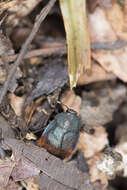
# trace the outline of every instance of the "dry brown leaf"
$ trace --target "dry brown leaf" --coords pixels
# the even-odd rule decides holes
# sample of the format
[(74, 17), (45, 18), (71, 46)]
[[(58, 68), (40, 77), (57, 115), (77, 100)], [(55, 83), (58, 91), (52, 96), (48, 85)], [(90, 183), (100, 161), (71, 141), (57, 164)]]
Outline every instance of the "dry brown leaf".
[(8, 184), (9, 178), (13, 169), (14, 165), (15, 167), (15, 162), (14, 162), (10, 160), (0, 160), (0, 188), (6, 186)]
[[(80, 114), (81, 102), (81, 98), (74, 93), (74, 91), (71, 91), (71, 90), (67, 92), (64, 96), (63, 98), (62, 96), (61, 102), (66, 105), (71, 109), (75, 110), (78, 114)], [(66, 110), (66, 108), (67, 107), (63, 106), (63, 109)]]
[(113, 8), (105, 10), (106, 11), (106, 15), (109, 22), (110, 22), (111, 26), (118, 38), (123, 39), (123, 40), (127, 41), (127, 29), (126, 27), (127, 23), (125, 17), (126, 19), (125, 15), (126, 17), (125, 13), (120, 6), (116, 3), (111, 7)]
[(103, 156), (103, 154), (101, 153), (98, 154), (93, 157), (95, 158), (90, 158), (92, 159), (88, 160), (87, 164), (88, 162), (89, 167), (90, 179), (92, 183), (98, 181), (98, 179), (101, 183), (101, 184), (105, 185), (105, 188), (108, 184), (108, 179), (105, 173), (100, 172), (97, 168), (96, 162), (100, 160)]
[[(49, 153), (44, 149), (31, 144), (28, 145), (21, 141), (15, 140), (16, 139), (11, 139), (7, 138), (9, 139), (4, 139), (4, 140), (3, 144), (7, 145), (11, 148), (13, 153), (17, 153), (21, 155), (27, 159), (31, 162), (36, 165), (36, 167), (40, 169), (42, 172), (42, 176), (41, 181), (43, 181), (41, 188), (43, 189), (45, 187), (49, 190), (49, 186), (47, 188), (47, 184), (52, 184), (53, 189), (69, 189), (82, 190), (86, 188), (87, 189), (93, 189), (92, 186), (92, 185), (89, 180), (89, 176), (88, 171), (86, 172), (84, 172), (75, 167), (75, 162), (71, 161), (67, 163), (65, 163), (60, 159), (54, 156)], [(55, 184), (55, 187), (57, 186), (57, 188), (55, 188), (54, 187)], [(49, 178), (48, 179), (48, 180), (45, 179)], [(63, 188), (60, 187), (62, 186)]]
[(90, 32), (91, 42), (101, 42), (116, 41), (117, 39), (116, 35), (111, 26), (109, 22), (106, 17), (105, 12), (104, 10), (98, 7), (98, 8), (95, 9), (94, 13), (88, 15), (90, 16), (88, 16), (89, 20)]
[[(40, 169), (37, 168), (35, 164), (23, 156), (17, 151), (16, 152), (12, 154), (11, 158), (9, 159), (0, 160), (0, 190), (2, 186), (3, 187), (6, 187), (6, 185), (9, 190), (9, 186), (11, 190), (11, 185), (9, 185), (9, 178), (12, 177), (14, 181), (21, 181), (27, 178), (28, 178), (39, 175), (40, 173)], [(5, 146), (7, 149), (8, 145), (7, 147)], [(13, 187), (13, 184), (12, 185)]]
[(118, 39), (122, 39), (126, 41), (127, 39), (127, 30), (126, 28), (127, 22), (126, 20), (127, 12), (122, 10), (120, 6), (116, 3), (109, 9), (103, 9), (99, 7), (95, 9), (94, 13), (90, 14), (89, 15), (89, 23), (90, 27), (91, 37), (92, 42), (101, 42), (114, 41)]
[(16, 96), (15, 94), (11, 93), (9, 95), (10, 103), (14, 111), (17, 116), (21, 116), (22, 112), (22, 110), (24, 102), (24, 98), (22, 97)]
[(39, 175), (40, 171), (36, 166), (35, 164), (34, 164), (30, 161), (24, 157), (21, 157), (21, 158), (18, 162), (16, 166), (14, 168), (11, 175), (13, 177), (14, 181), (21, 181), (27, 178), (33, 177)]
[(81, 76), (78, 80), (78, 85), (82, 85), (87, 84), (94, 82), (108, 80), (112, 80), (116, 78), (115, 75), (109, 72), (106, 72), (102, 67), (97, 64), (93, 63), (92, 66), (91, 73), (89, 75), (85, 73), (81, 75)]
[(30, 161), (24, 157), (22, 156), (17, 152), (11, 157), (11, 159), (9, 160), (0, 160), (0, 188), (2, 187), (9, 186), (9, 184), (8, 184), (10, 176), (12, 177), (14, 181), (21, 181), (27, 178), (28, 178), (39, 175), (40, 171), (36, 166), (35, 164), (34, 164)]
[(126, 65), (127, 59), (127, 48), (123, 48), (118, 50), (112, 51), (102, 51), (104, 50), (93, 52), (92, 54), (93, 58), (99, 62), (105, 70), (109, 72), (113, 72), (116, 76), (125, 82), (127, 82), (127, 63)]
[(78, 145), (78, 149), (81, 149), (84, 153), (85, 157), (88, 158), (94, 155), (102, 150), (108, 143), (107, 135), (106, 131), (104, 127), (100, 126), (101, 127), (95, 127), (94, 129), (95, 131), (93, 135), (89, 134), (85, 132), (80, 134), (79, 142)]
[[(89, 14), (89, 20), (91, 35), (91, 41), (94, 42), (105, 42), (112, 41), (112, 42), (119, 39), (127, 40), (127, 33), (126, 28), (127, 22), (125, 18), (126, 14), (126, 12), (122, 11), (121, 7), (117, 4), (113, 4), (112, 8), (108, 9), (96, 8), (93, 14)], [(127, 68), (126, 64), (127, 56), (127, 48), (120, 48), (122, 49), (111, 51), (102, 51), (104, 50), (97, 51), (93, 51), (92, 54), (93, 58), (101, 64), (104, 69), (108, 72), (112, 72), (113, 73), (119, 78), (125, 82), (127, 82)]]

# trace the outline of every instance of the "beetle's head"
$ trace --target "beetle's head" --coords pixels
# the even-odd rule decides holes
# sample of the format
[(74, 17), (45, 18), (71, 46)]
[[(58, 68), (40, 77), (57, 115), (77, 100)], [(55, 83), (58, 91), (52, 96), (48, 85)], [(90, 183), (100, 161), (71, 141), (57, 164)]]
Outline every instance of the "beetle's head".
[(77, 115), (77, 112), (75, 110), (71, 109), (67, 109), (66, 112), (69, 113)]

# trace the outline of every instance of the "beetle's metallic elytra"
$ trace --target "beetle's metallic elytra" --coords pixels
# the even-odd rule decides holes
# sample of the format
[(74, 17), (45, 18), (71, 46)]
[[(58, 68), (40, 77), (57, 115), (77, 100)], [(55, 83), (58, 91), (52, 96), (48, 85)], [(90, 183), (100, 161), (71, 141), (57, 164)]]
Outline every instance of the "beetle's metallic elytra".
[(80, 119), (76, 112), (73, 110), (68, 109), (66, 112), (64, 112), (60, 113), (55, 116), (54, 120), (49, 123), (42, 134), (41, 138), (39, 140), (39, 144), (40, 146), (45, 148), (50, 152), (63, 158), (69, 157), (71, 153), (72, 153), (76, 146), (79, 138), (80, 128), (81, 126)]

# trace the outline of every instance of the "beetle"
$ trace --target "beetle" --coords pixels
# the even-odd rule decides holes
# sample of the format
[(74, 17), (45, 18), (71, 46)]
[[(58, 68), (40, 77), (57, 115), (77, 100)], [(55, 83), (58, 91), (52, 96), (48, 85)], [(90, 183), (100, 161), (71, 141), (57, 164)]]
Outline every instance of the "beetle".
[(81, 122), (79, 117), (77, 114), (77, 112), (71, 109), (67, 109), (67, 111), (65, 112), (60, 113), (55, 116), (54, 120), (51, 121), (47, 126), (43, 132), (39, 140), (38, 145), (48, 150), (49, 152), (62, 158), (69, 158), (69, 157), (74, 151), (78, 142), (80, 131), (81, 126)]

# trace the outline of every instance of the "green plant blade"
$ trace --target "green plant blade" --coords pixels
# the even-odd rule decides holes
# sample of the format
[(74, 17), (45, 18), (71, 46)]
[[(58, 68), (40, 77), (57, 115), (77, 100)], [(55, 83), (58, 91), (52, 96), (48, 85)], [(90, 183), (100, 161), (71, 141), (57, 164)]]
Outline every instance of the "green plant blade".
[(75, 87), (78, 79), (83, 72), (89, 70), (90, 70), (91, 66), (90, 55), (90, 46), (89, 33), (87, 21), (86, 10), (86, 4), (85, 0), (60, 0), (60, 5), (63, 17), (66, 34), (68, 50), (68, 62), (69, 68), (70, 86), (71, 88)]

